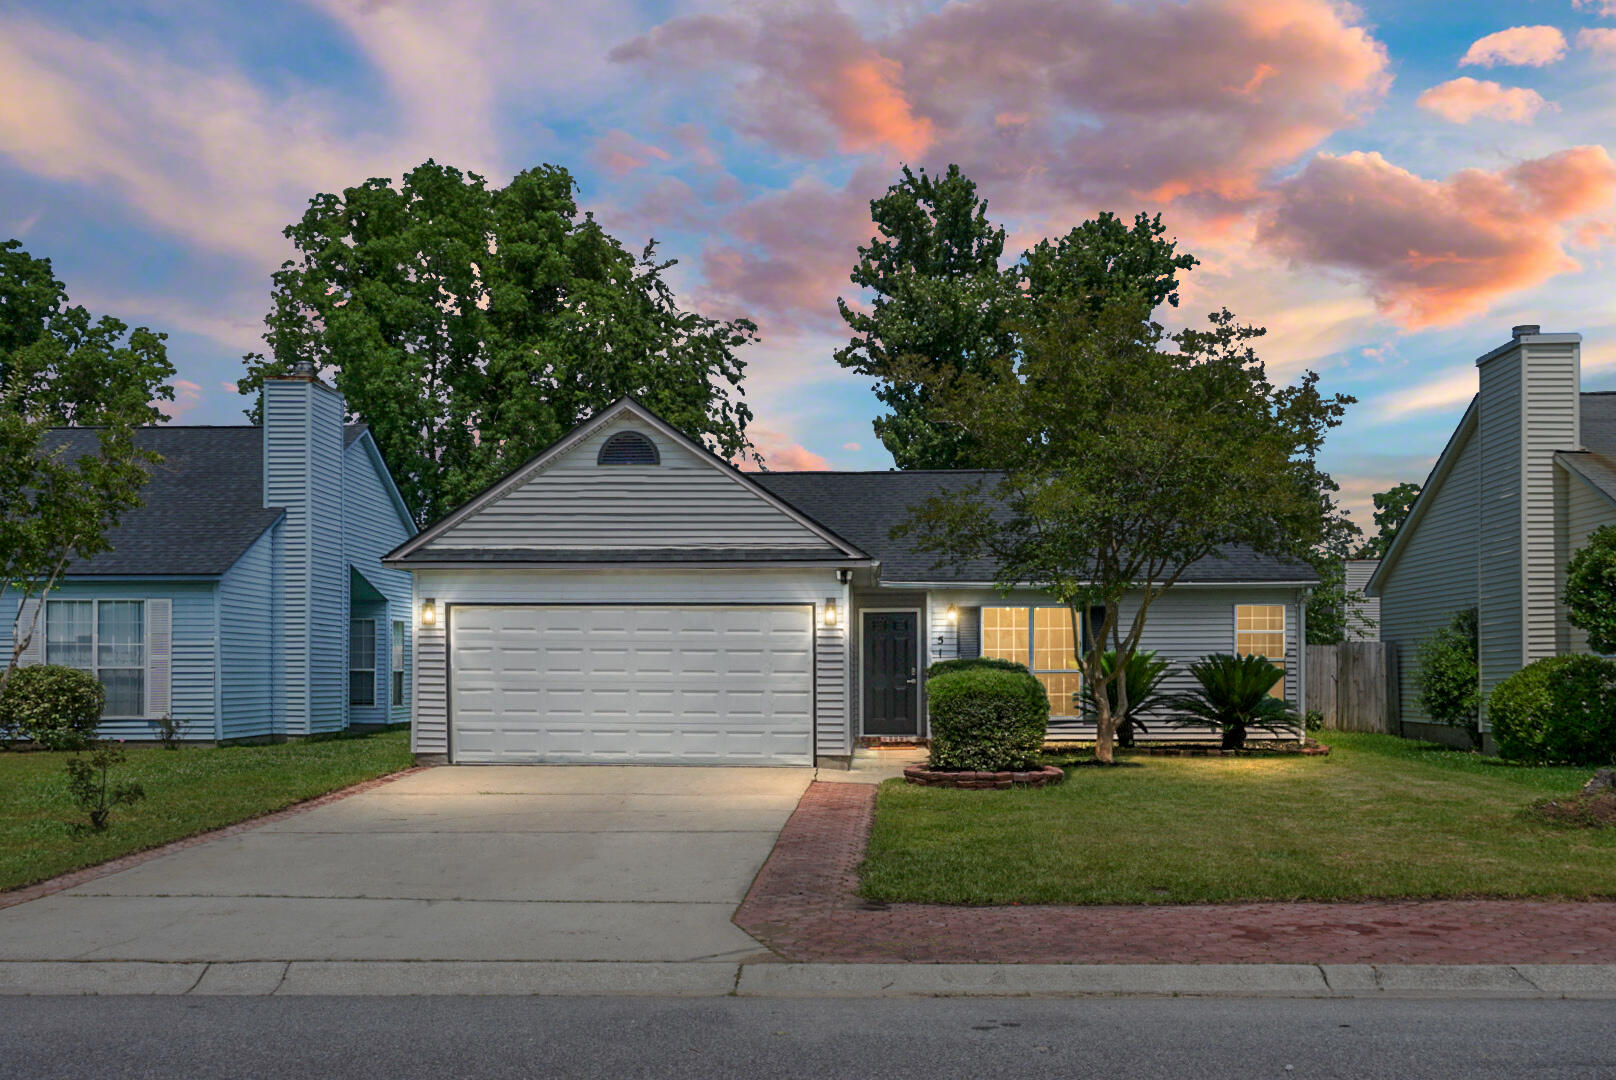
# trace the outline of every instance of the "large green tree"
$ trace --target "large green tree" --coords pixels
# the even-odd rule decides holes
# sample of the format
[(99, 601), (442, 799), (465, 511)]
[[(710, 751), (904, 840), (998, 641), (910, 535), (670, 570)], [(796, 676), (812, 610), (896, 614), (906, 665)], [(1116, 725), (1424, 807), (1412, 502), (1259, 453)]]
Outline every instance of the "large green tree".
[(1096, 709), (1098, 760), (1111, 761), (1117, 725), (1129, 710), (1122, 673), (1137, 650), (1152, 606), (1197, 561), (1234, 544), (1268, 555), (1304, 558), (1324, 540), (1332, 511), (1329, 479), (1316, 462), (1327, 430), (1339, 423), (1350, 398), (1323, 396), (1311, 372), (1289, 387), (1270, 383), (1251, 343), (1264, 331), (1238, 324), (1226, 310), (1213, 315), (1208, 326), (1171, 335), (1151, 319), (1149, 296), (1122, 297), (1100, 306), (1071, 301), (1052, 306), (1041, 320), (1022, 328), (1019, 349), (1000, 355), (988, 371), (939, 373), (920, 361), (901, 373), (926, 384), (931, 422), (967, 435), (1006, 470), (1002, 481), (982, 481), (966, 493), (925, 500), (901, 528), (944, 563), (987, 557), (996, 564), (1000, 589), (1039, 587), (1070, 610), (1074, 632), (1089, 608), (1104, 608), (1079, 663)]
[(859, 252), (849, 280), (869, 293), (868, 307), (838, 300), (841, 315), (852, 331), (850, 343), (835, 354), (840, 365), (875, 378), (876, 397), (891, 411), (874, 422), (875, 431), (900, 468), (997, 467), (966, 432), (939, 426), (929, 421), (929, 381), (954, 371), (989, 372), (996, 358), (1017, 347), (1018, 326), (1038, 323), (1053, 305), (1076, 304), (1093, 313), (1121, 294), (1141, 297), (1150, 307), (1178, 303), (1178, 274), (1198, 264), (1194, 256), (1177, 251), (1159, 217), (1138, 214), (1131, 225), (1107, 211), (1060, 236), (1038, 242), (1011, 265), (1002, 267), (1006, 230), (990, 220), (975, 184), (953, 164), (939, 177), (904, 167), (901, 179), (869, 205), (877, 233)]
[(1373, 494), (1373, 519), (1376, 531), (1360, 548), (1356, 557), (1366, 559), (1383, 558), (1389, 550), (1402, 524), (1406, 519), (1421, 491), (1421, 485), (1413, 482), (1403, 482), (1385, 491)]
[(853, 336), (834, 356), (840, 365), (876, 379), (875, 396), (891, 411), (874, 422), (875, 431), (900, 468), (956, 468), (982, 465), (980, 450), (966, 433), (936, 426), (929, 421), (927, 382), (900, 374), (920, 364), (937, 373), (959, 371), (984, 374), (1013, 341), (1010, 322), (1016, 303), (1014, 278), (999, 267), (1006, 231), (991, 222), (974, 183), (952, 164), (941, 177), (903, 167), (902, 179), (869, 205), (878, 234), (862, 247), (850, 281), (872, 295), (868, 310), (839, 298), (838, 307)]
[[(142, 327), (133, 329), (110, 315), (94, 318), (83, 306), (70, 305), (64, 284), (56, 278), (48, 259), (33, 258), (16, 239), (0, 243), (0, 582), (19, 603), (13, 615), (12, 649), (0, 677), (2, 689), (36, 632), (38, 606), (25, 603), (49, 592), (73, 558), (88, 558), (111, 548), (107, 535), (127, 511), (140, 505), (139, 492), (158, 458), (135, 445), (135, 428), (164, 420), (156, 402), (174, 399), (164, 335)], [(56, 429), (69, 426), (96, 428), (94, 449), (57, 437)]]
[(748, 320), (719, 321), (679, 307), (652, 245), (635, 255), (577, 208), (574, 181), (563, 167), (544, 166), (520, 172), (505, 188), (491, 188), (482, 177), (428, 161), (395, 183), (383, 178), (312, 199), (301, 220), (284, 230), (298, 254), (274, 275), (273, 308), (266, 319), (268, 354), (249, 354), (240, 392), (256, 396), (265, 375), (284, 373), (305, 359), (344, 393), (351, 411), (369, 424), (411, 510), (421, 524), (434, 520), (610, 402), (631, 394), (727, 459), (747, 454), (750, 411), (742, 398), (740, 348), (756, 339), (756, 327)]

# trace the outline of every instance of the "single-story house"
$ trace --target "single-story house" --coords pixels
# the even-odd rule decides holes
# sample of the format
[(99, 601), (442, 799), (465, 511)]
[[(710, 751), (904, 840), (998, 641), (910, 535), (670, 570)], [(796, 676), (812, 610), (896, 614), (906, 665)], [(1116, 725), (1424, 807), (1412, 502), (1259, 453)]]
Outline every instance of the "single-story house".
[(1580, 391), (1580, 334), (1542, 332), (1537, 325), (1514, 326), (1510, 339), (1477, 359), (1480, 386), (1365, 591), (1380, 600), (1381, 640), (1392, 643), (1399, 656), (1401, 716), (1405, 735), (1454, 741), (1455, 732), (1432, 723), (1417, 700), (1418, 644), (1466, 608), (1478, 610), (1482, 729), (1487, 731), (1484, 696), (1509, 675), (1537, 659), (1588, 650), (1585, 634), (1568, 623), (1561, 600), (1566, 564), (1597, 527), (1616, 523), (1616, 393)]
[[(999, 593), (987, 564), (945, 569), (890, 532), (922, 497), (992, 477), (970, 472), (740, 472), (630, 398), (622, 399), (384, 558), (385, 565), (412, 573), (418, 624), (414, 663), (413, 740), (419, 758), (455, 762), (613, 762), (807, 765), (848, 757), (860, 740), (914, 740), (927, 735), (925, 675), (928, 662), (963, 656), (998, 656), (1026, 662), (1052, 692), (1054, 737), (1093, 737), (1076, 706), (1075, 640), (1069, 613), (1035, 588)], [(1305, 593), (1317, 576), (1306, 566), (1233, 550), (1199, 565), (1153, 607), (1145, 644), (1178, 665), (1177, 685), (1185, 685), (1184, 664), (1209, 652), (1264, 653), (1285, 666), (1284, 695), (1301, 700)], [(1186, 731), (1152, 725), (1150, 736), (1183, 739)]]
[[(152, 426), (137, 431), (136, 444), (161, 455), (141, 493), (144, 505), (126, 514), (109, 536), (112, 550), (69, 565), (39, 612), (30, 599), (19, 621), (25, 627), (39, 617), (21, 662), (63, 664), (94, 672), (108, 691), (101, 736), (144, 741), (158, 735), (158, 720), (170, 715), (188, 740), (206, 741), (297, 736), (408, 721), (412, 612), (409, 574), (383, 566), (379, 557), (415, 533), (414, 524), (366, 426), (348, 425), (342, 396), (308, 373), (265, 381), (261, 426)], [(53, 448), (70, 454), (95, 452), (98, 437), (92, 429), (64, 428), (53, 432)], [(10, 648), (16, 595), (0, 606), (8, 616), (0, 630)]]

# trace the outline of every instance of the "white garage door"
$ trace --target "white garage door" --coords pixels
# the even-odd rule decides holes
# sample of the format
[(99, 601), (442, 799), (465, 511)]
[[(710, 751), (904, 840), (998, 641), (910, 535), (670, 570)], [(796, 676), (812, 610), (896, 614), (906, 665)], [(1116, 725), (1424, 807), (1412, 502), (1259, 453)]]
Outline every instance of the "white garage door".
[(458, 762), (548, 762), (812, 765), (813, 633), (811, 606), (451, 606), (450, 611), (452, 758)]

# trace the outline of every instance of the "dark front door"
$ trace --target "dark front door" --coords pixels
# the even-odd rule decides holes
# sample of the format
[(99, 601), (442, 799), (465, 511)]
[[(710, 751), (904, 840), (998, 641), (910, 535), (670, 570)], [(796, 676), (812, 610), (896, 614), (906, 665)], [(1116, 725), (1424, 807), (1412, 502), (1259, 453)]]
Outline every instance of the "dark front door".
[(918, 679), (918, 618), (915, 612), (865, 612), (862, 616), (862, 660), (863, 734), (874, 736), (919, 736)]

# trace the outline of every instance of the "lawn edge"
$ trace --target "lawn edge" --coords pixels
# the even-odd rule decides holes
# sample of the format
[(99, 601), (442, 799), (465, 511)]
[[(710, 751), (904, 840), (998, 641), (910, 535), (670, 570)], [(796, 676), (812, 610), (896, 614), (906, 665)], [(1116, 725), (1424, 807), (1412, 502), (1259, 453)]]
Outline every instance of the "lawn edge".
[(0, 890), (0, 910), (45, 897), (208, 841), (247, 831), (275, 821), (299, 815), (433, 767), (429, 765), (412, 765), (405, 768), (299, 800), (282, 807), (124, 854), (40, 881)]

